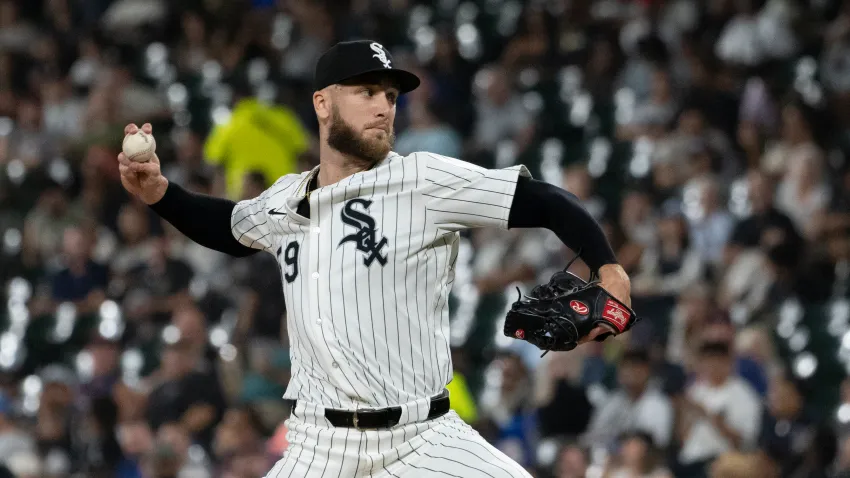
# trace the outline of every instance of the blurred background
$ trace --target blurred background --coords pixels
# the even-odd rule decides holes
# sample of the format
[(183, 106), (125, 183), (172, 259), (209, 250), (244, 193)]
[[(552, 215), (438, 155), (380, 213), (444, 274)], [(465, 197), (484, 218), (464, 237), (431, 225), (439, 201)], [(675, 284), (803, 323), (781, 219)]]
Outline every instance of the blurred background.
[(398, 101), (396, 152), (425, 150), (496, 168), (525, 163), (536, 177), (572, 191), (604, 226), (623, 266), (631, 274), (635, 309), (646, 319), (623, 337), (541, 357), (538, 350), (501, 336), (502, 321), (516, 291), (546, 280), (572, 256), (549, 231), (471, 231), (462, 236), (451, 304), (454, 374), (452, 404), (465, 421), (539, 478), (600, 477), (850, 477), (850, 166), (850, 0), (180, 0), (0, 0), (0, 465), (0, 477), (196, 477), (255, 478), (263, 475), (286, 447), (282, 394), (290, 376), (285, 310), (275, 258), (265, 254), (234, 260), (191, 243), (121, 189), (116, 162), (125, 123), (152, 122), (165, 176), (191, 190), (236, 199), (255, 197), (281, 175), (305, 170), (318, 163), (310, 82), (315, 61), (335, 40), (374, 38), (423, 79), (422, 87)]

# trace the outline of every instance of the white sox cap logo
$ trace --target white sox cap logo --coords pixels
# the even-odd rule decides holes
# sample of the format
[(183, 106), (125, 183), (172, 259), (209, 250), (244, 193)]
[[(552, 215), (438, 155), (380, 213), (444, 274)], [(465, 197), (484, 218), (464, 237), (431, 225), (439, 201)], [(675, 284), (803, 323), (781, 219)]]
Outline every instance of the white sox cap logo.
[(390, 60), (387, 58), (387, 54), (382, 45), (376, 42), (370, 43), (370, 47), (375, 53), (372, 58), (377, 58), (383, 65), (386, 68), (391, 68)]

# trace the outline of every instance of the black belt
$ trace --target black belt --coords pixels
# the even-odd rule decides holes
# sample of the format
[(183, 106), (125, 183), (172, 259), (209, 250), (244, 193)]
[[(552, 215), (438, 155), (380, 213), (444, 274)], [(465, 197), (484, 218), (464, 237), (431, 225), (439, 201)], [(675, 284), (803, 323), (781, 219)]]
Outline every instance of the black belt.
[[(361, 409), (353, 411), (330, 409), (324, 409), (324, 416), (334, 427), (351, 428), (362, 430), (391, 428), (399, 424), (402, 412), (402, 407), (395, 406), (381, 409)], [(450, 409), (450, 402), (447, 390), (430, 400), (429, 412), (426, 420), (431, 420), (447, 413)], [(291, 410), (294, 411), (298, 400), (291, 400)]]

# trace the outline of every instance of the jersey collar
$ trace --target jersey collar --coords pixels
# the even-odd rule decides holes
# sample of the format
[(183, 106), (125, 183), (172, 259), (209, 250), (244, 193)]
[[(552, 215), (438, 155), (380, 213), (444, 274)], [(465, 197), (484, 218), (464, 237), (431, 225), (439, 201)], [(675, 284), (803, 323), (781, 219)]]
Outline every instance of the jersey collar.
[[(314, 177), (319, 173), (320, 165), (317, 165), (308, 172), (302, 179), (294, 195), (294, 196), (300, 199), (305, 197), (309, 191), (308, 189)], [(398, 154), (393, 151), (390, 151), (385, 158), (372, 165), (369, 169), (355, 173), (345, 178), (336, 184), (342, 183), (357, 175), (370, 171), (386, 163), (390, 159)], [(318, 187), (315, 189), (321, 189), (328, 186), (323, 186), (322, 187)], [(331, 187), (335, 185), (327, 185)]]

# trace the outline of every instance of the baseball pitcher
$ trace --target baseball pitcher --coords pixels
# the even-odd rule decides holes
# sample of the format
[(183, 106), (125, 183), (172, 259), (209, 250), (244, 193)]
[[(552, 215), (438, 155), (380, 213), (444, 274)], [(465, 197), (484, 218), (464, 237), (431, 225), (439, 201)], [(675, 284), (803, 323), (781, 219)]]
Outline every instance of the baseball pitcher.
[[(313, 103), (320, 127), (320, 165), (311, 171), (283, 176), (257, 198), (238, 202), (190, 193), (162, 177), (157, 157), (145, 162), (131, 161), (122, 154), (118, 158), (123, 186), (187, 236), (201, 245), (239, 257), (263, 250), (278, 258), (288, 312), (292, 377), (283, 399), (291, 401), (292, 413), (287, 421), (289, 448), (266, 477), (422, 477), (507, 478), (531, 476), (487, 442), (452, 411), (445, 387), (452, 377), (448, 305), (460, 230), (473, 227), (548, 228), (579, 254), (601, 280), (587, 283), (564, 272), (517, 301), (506, 322), (505, 333), (546, 350), (568, 350), (577, 344), (623, 332), (635, 318), (629, 306), (629, 278), (618, 264), (601, 228), (572, 195), (555, 186), (532, 179), (524, 166), (490, 170), (453, 158), (422, 152), (404, 157), (392, 152), (397, 99), (420, 84), (418, 76), (395, 67), (390, 53), (376, 41), (354, 41), (335, 44), (316, 63)], [(135, 134), (139, 128), (128, 124), (125, 134)], [(151, 135), (148, 124), (141, 129)]]

